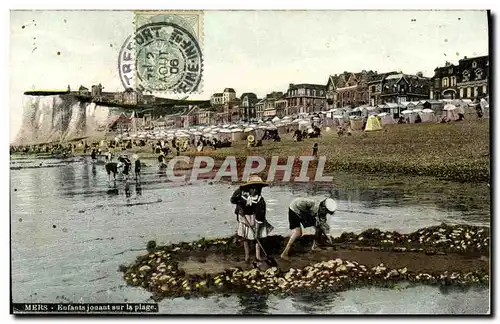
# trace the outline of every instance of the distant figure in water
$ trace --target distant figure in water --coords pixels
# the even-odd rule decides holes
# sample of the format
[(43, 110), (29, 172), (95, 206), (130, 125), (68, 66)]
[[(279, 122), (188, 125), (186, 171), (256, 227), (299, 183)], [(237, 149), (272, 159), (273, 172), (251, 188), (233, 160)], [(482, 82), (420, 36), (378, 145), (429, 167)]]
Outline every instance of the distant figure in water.
[(131, 162), (128, 157), (129, 156), (125, 155), (119, 158), (119, 160), (123, 165), (123, 169), (122, 173), (126, 178), (128, 181), (128, 177), (130, 170), (131, 166)]
[(128, 182), (125, 185), (125, 194), (128, 199), (131, 195), (130, 186)]
[(136, 181), (139, 177), (140, 179), (141, 163), (141, 162), (139, 158), (135, 153), (133, 156), (134, 161), (135, 159), (134, 165), (134, 169), (135, 177)]
[(108, 181), (112, 180), (111, 179), (111, 174), (113, 174), (113, 180), (116, 180), (116, 175), (118, 172), (118, 164), (119, 163), (110, 161), (105, 164), (105, 168), (108, 176)]
[(91, 156), (92, 162), (95, 162), (97, 158), (97, 153), (95, 149), (93, 149), (91, 153)]

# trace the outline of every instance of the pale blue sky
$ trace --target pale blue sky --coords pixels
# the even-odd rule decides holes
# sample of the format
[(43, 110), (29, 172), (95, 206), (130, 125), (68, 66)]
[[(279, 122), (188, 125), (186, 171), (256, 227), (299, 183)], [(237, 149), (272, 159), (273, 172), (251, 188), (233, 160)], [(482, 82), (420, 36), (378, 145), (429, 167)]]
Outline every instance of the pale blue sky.
[[(254, 92), (260, 97), (273, 90), (286, 91), (289, 83), (315, 83), (326, 84), (328, 75), (345, 71), (376, 70), (380, 72), (400, 70), (406, 73), (423, 72), (425, 76), (432, 76), (435, 67), (443, 65), (446, 59), (454, 63), (464, 56), (488, 55), (488, 28), (486, 11), (206, 11), (204, 19), (204, 93), (191, 98), (209, 98), (211, 94), (227, 87), (235, 88), (238, 96), (245, 92)], [(69, 83), (74, 90), (82, 84), (88, 86), (101, 82), (107, 91), (123, 91), (117, 71), (118, 52), (123, 42), (132, 31), (133, 13), (126, 11), (12, 11), (10, 25), (10, 83), (11, 141), (18, 132), (22, 115), (22, 92), (31, 89), (65, 89)]]

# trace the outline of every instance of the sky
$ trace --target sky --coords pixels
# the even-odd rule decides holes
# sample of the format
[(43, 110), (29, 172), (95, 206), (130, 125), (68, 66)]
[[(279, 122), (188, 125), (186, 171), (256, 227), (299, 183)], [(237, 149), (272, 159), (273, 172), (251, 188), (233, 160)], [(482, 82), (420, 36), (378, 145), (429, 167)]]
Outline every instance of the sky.
[[(203, 94), (190, 95), (189, 99), (209, 99), (212, 93), (221, 91), (227, 87), (235, 88), (238, 97), (245, 92), (255, 92), (259, 98), (273, 91), (286, 91), (290, 83), (307, 83), (326, 84), (329, 75), (346, 71), (357, 72), (364, 70), (383, 72), (399, 70), (412, 75), (420, 71), (427, 77), (432, 77), (434, 69), (448, 61), (458, 64), (458, 58), (488, 55), (488, 24), (486, 11), (325, 11), (205, 11), (203, 51), (204, 61)], [(117, 70), (118, 54), (124, 41), (133, 31), (133, 12), (129, 11), (10, 11), (10, 64), (9, 68), (10, 88), (10, 140), (15, 139), (21, 125), (23, 92), (32, 89), (66, 89), (68, 84), (75, 90), (81, 85), (89, 87), (100, 82), (106, 91), (124, 91)]]

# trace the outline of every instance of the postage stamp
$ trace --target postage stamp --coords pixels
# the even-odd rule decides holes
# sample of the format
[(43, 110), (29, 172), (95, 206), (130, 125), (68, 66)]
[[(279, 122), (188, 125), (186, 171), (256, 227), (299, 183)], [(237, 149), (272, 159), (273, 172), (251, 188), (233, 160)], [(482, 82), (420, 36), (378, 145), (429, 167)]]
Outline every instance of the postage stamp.
[(202, 88), (203, 66), (202, 38), (203, 32), (203, 13), (195, 11), (169, 12), (136, 12), (134, 22), (136, 31), (126, 39), (119, 53), (118, 64), (120, 79), (125, 89), (132, 88), (148, 93), (183, 94), (200, 93)]

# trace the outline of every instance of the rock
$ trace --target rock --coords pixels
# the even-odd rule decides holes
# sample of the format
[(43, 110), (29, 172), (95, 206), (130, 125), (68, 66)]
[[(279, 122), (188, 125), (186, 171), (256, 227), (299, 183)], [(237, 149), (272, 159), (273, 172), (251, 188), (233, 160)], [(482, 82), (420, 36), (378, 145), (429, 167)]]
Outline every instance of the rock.
[(149, 267), (151, 266), (145, 265), (141, 267), (140, 266), (139, 271), (144, 272), (149, 271), (153, 268)]
[(337, 267), (335, 271), (338, 273), (342, 272), (346, 272), (347, 271), (347, 267), (345, 265), (341, 265)]

